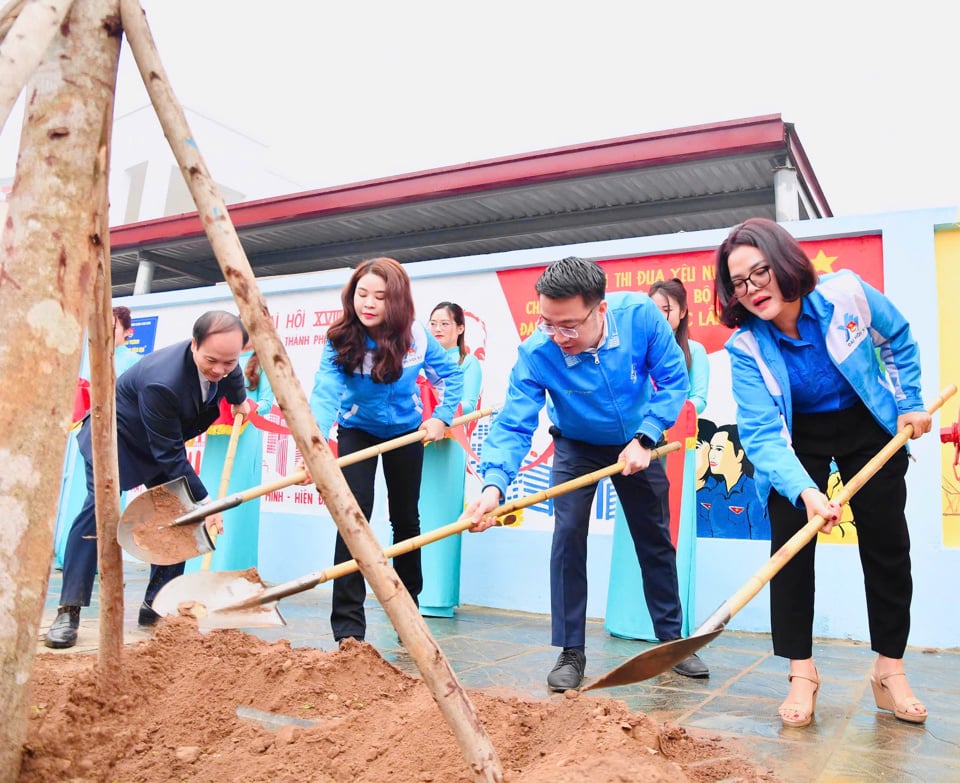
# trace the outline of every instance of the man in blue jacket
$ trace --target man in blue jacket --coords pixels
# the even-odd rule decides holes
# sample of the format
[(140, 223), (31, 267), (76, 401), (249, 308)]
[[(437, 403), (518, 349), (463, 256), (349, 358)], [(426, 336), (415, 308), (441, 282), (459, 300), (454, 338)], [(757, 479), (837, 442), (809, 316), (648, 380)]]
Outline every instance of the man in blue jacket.
[[(193, 339), (152, 352), (121, 375), (116, 384), (117, 445), (121, 491), (144, 485), (150, 488), (184, 476), (195, 499), (203, 503), (209, 495), (186, 456), (185, 443), (205, 431), (219, 416), (219, 400), (225, 397), (231, 405), (231, 414), (247, 413), (246, 393), (238, 359), (248, 336), (239, 317), (224, 311), (210, 311), (201, 316), (193, 326)], [(54, 648), (71, 648), (77, 641), (80, 607), (89, 606), (97, 564), (97, 549), (90, 425), (88, 413), (78, 436), (78, 446), (85, 460), (87, 497), (69, 533), (65, 551), (60, 605), (57, 616), (46, 635), (45, 645)], [(154, 597), (167, 582), (183, 573), (184, 563), (152, 567), (144, 601), (139, 612), (139, 625), (151, 625), (159, 618), (151, 606)], [(208, 516), (206, 525), (223, 527), (220, 514)]]
[[(477, 532), (495, 524), (489, 512), (501, 504), (530, 447), (541, 409), (546, 403), (554, 444), (552, 484), (556, 485), (623, 460), (627, 465), (612, 480), (630, 530), (642, 571), (645, 599), (658, 637), (662, 642), (680, 638), (682, 617), (674, 546), (669, 531), (668, 482), (662, 463), (651, 459), (651, 451), (677, 419), (690, 387), (685, 360), (666, 319), (648, 296), (638, 293), (606, 294), (606, 275), (597, 263), (571, 256), (549, 265), (536, 284), (540, 316), (538, 330), (520, 345), (504, 405), (494, 421), (482, 449), (483, 494), (470, 508)], [(555, 523), (551, 559), (552, 644), (563, 649), (547, 680), (549, 687), (556, 692), (579, 688), (584, 674), (587, 583), (587, 537), (595, 484), (554, 498)], [(692, 677), (708, 677), (708, 668), (694, 654), (674, 667), (679, 674)]]

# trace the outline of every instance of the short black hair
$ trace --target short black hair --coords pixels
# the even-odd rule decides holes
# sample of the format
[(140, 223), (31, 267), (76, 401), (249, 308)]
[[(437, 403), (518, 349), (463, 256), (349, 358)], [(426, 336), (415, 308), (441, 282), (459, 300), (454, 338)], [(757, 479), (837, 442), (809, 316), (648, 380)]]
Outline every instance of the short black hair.
[(765, 218), (751, 218), (734, 227), (719, 247), (716, 254), (715, 297), (715, 307), (721, 323), (732, 328), (738, 326), (752, 316), (735, 296), (729, 269), (729, 256), (738, 246), (750, 246), (758, 249), (771, 268), (785, 301), (793, 302), (808, 294), (815, 288), (818, 277), (812, 262), (794, 237), (776, 222)]
[(580, 295), (589, 308), (604, 299), (606, 286), (606, 275), (600, 266), (594, 261), (571, 256), (549, 264), (536, 283), (536, 292), (551, 299), (568, 299)]
[(716, 423), (709, 419), (703, 418), (698, 418), (697, 423), (697, 433), (696, 438), (698, 443), (705, 443), (709, 444), (713, 436), (717, 431), (717, 427)]
[(193, 338), (197, 346), (201, 345), (206, 338), (214, 334), (236, 331), (241, 331), (244, 346), (248, 343), (249, 336), (247, 331), (239, 317), (226, 311), (216, 310), (206, 312), (197, 319), (193, 327)]

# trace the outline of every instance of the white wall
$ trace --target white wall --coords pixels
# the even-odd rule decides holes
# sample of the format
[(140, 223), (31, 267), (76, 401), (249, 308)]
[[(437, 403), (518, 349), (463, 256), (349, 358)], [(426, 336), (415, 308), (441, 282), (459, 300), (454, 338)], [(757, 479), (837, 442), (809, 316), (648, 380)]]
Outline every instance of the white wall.
[[(408, 265), (420, 319), (425, 320), (435, 302), (451, 298), (484, 318), (487, 358), (484, 369), (484, 399), (491, 404), (501, 400), (519, 338), (496, 282), (495, 271), (540, 265), (570, 254), (609, 258), (714, 249), (726, 235), (726, 229), (505, 253)], [(787, 226), (799, 239), (883, 234), (885, 290), (910, 321), (922, 353), (925, 394), (929, 400), (938, 392), (939, 373), (933, 226), (954, 221), (956, 208), (800, 222)], [(950, 647), (960, 645), (960, 620), (954, 604), (960, 592), (960, 551), (942, 546), (941, 479), (939, 473), (941, 445), (934, 433), (911, 446), (915, 460), (908, 474), (908, 516), (912, 532), (915, 589), (911, 645)], [(464, 536), (461, 598), (463, 603), (549, 613), (548, 570), (551, 520), (532, 514), (521, 527)], [(334, 529), (330, 518), (288, 502), (275, 512), (263, 507), (261, 531), (261, 573), (269, 582), (291, 579), (332, 564)], [(816, 635), (866, 640), (867, 627), (861, 574), (856, 547), (843, 545), (818, 546)], [(769, 558), (768, 541), (702, 539), (698, 541), (696, 624), (702, 621), (730, 596)], [(350, 270), (335, 271), (262, 281), (261, 287), (286, 339), (295, 335), (298, 310), (308, 325), (315, 312), (339, 308), (339, 292)], [(223, 286), (118, 299), (138, 316), (159, 315), (157, 346), (186, 338), (191, 320), (210, 307), (233, 308), (228, 289)], [(589, 615), (601, 617), (605, 609), (612, 538), (609, 525), (598, 524), (591, 534)], [(767, 632), (769, 628), (766, 588), (731, 620), (730, 629)], [(288, 351), (305, 390), (309, 393), (321, 346), (313, 344), (289, 346)], [(730, 391), (723, 370), (725, 353), (712, 355), (711, 406)], [(381, 499), (374, 514), (373, 526), (385, 544), (389, 540)]]

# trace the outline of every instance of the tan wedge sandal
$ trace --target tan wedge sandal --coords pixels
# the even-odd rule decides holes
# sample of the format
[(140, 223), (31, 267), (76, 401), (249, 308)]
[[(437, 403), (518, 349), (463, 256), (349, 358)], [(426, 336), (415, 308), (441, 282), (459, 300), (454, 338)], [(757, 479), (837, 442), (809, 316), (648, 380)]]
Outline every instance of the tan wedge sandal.
[(871, 676), (871, 684), (877, 708), (892, 712), (898, 720), (916, 724), (923, 724), (928, 716), (925, 707), (923, 713), (909, 712), (910, 708), (918, 705), (923, 708), (923, 703), (915, 698), (905, 698), (897, 703), (885, 682), (892, 677), (901, 676), (906, 677), (905, 672), (892, 672), (878, 678), (875, 674)]
[[(819, 674), (815, 668), (815, 677), (811, 678), (803, 675), (788, 674), (788, 682), (792, 683), (793, 678), (803, 679), (815, 684), (808, 712), (805, 705), (798, 702), (784, 702), (779, 709), (779, 715), (784, 727), (793, 728), (802, 728), (810, 725), (813, 718), (820, 685)], [(787, 718), (783, 712), (797, 714), (799, 718)]]

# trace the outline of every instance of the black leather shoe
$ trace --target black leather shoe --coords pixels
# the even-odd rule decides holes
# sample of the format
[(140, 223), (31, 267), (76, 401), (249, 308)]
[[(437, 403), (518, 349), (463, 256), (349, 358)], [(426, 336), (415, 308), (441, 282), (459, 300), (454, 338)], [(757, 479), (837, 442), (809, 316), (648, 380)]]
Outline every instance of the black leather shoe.
[(692, 654), (673, 667), (673, 671), (683, 676), (691, 678), (709, 678), (709, 670), (705, 663), (699, 658), (697, 654)]
[(80, 607), (74, 606), (61, 606), (55, 619), (45, 636), (44, 642), (47, 647), (57, 649), (69, 648), (75, 645), (78, 634)]
[(139, 609), (138, 624), (141, 627), (152, 627), (157, 623), (161, 616), (160, 614), (156, 612), (144, 601)]
[(580, 687), (584, 674), (586, 658), (584, 651), (576, 649), (564, 649), (559, 656), (556, 664), (548, 676), (547, 683), (551, 690), (558, 692), (563, 692), (567, 690), (574, 690)]

